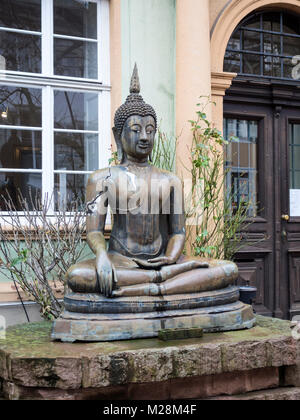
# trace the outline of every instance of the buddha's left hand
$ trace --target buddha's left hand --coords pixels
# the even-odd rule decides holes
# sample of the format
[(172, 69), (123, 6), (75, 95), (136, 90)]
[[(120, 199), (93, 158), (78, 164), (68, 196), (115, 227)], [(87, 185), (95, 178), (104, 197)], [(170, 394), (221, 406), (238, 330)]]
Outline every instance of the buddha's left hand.
[(147, 260), (147, 261), (139, 259), (132, 259), (140, 266), (138, 267), (149, 269), (155, 269), (159, 268), (163, 266), (175, 264), (176, 262), (175, 258), (164, 256), (163, 257), (159, 257), (152, 259)]

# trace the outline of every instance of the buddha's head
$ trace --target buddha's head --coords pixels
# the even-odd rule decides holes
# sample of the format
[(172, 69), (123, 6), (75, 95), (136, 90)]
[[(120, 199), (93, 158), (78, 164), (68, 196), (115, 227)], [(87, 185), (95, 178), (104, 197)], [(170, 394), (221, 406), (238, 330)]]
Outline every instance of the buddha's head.
[(145, 103), (140, 93), (140, 85), (138, 75), (137, 66), (135, 65), (131, 81), (130, 90), (130, 94), (127, 98), (125, 103), (116, 111), (114, 122), (115, 126), (113, 130), (117, 146), (119, 162), (123, 163), (126, 156), (132, 157), (138, 160), (143, 161), (148, 158), (151, 160), (151, 153), (153, 149), (155, 136), (157, 127), (157, 118), (154, 109), (149, 105)]

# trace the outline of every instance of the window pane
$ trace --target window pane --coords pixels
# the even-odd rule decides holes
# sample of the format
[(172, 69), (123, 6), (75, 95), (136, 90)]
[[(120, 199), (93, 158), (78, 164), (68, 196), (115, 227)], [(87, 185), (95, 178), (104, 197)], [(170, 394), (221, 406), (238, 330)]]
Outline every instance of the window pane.
[(24, 72), (39, 73), (41, 72), (41, 37), (37, 35), (29, 35), (10, 32), (0, 31), (0, 54), (5, 62), (4, 70), (8, 70)]
[(288, 37), (284, 37), (283, 40), (283, 45), (284, 55), (292, 56), (299, 55), (300, 53), (300, 38)]
[(300, 170), (300, 146), (295, 146), (292, 148), (293, 158), (293, 169), (298, 170)]
[(250, 74), (254, 74), (259, 75), (260, 73), (260, 58), (258, 55), (252, 54), (244, 54), (243, 57), (243, 73)]
[(245, 50), (252, 51), (260, 52), (260, 33), (251, 31), (246, 31), (245, 29), (243, 36), (243, 47)]
[(258, 189), (257, 178), (257, 150), (258, 122), (254, 121), (231, 119), (225, 119), (224, 130), (224, 136), (230, 143), (226, 146), (226, 171), (227, 169), (226, 183), (227, 193), (231, 200), (232, 206), (232, 210), (235, 211), (241, 202), (250, 202), (249, 216), (254, 217), (257, 213), (257, 193)]
[(280, 13), (273, 12), (275, 13), (264, 13), (263, 16), (263, 29), (266, 30), (275, 32), (279, 32), (281, 31), (280, 20)]
[(85, 192), (89, 174), (84, 175), (78, 174), (55, 174), (55, 186), (54, 193), (56, 205), (56, 211), (59, 208), (66, 208), (68, 211), (72, 208), (71, 204), (75, 202), (84, 203), (85, 201)]
[(256, 15), (250, 18), (246, 18), (246, 19), (242, 24), (242, 26), (247, 26), (245, 27), (256, 29), (260, 29), (260, 16), (258, 15)]
[(83, 171), (94, 171), (98, 169), (98, 135), (73, 133), (55, 133), (55, 169), (60, 170), (70, 170), (74, 171), (78, 170)]
[(54, 123), (54, 127), (60, 129), (89, 130), (94, 131), (98, 130), (98, 93), (86, 93), (63, 91), (55, 91), (54, 96), (54, 115), (55, 119)]
[(286, 33), (294, 34), (298, 35), (300, 32), (300, 19), (299, 15), (292, 16), (291, 14), (285, 13), (283, 15), (283, 32)]
[(41, 196), (42, 184), (42, 175), (34, 173), (6, 173), (0, 172), (0, 211), (4, 211), (7, 210), (4, 199), (5, 197), (8, 201), (10, 197), (16, 208), (16, 210), (20, 211), (25, 210), (20, 203), (19, 199), (20, 193), (24, 199), (26, 199), (30, 209), (34, 209), (32, 204), (36, 200), (40, 200)]
[(54, 0), (54, 33), (58, 34), (88, 38), (97, 38), (97, 4), (85, 1), (80, 3), (73, 0)]
[(300, 147), (300, 124), (290, 124), (291, 130), (291, 134), (292, 136), (290, 140), (294, 145), (299, 145)]
[(228, 48), (231, 49), (236, 50), (240, 50), (241, 48), (241, 41), (240, 43), (241, 32), (242, 31), (238, 30), (232, 36), (228, 44)]
[(240, 141), (247, 141), (248, 139), (248, 121), (246, 120), (238, 120), (238, 133), (237, 135)]
[(266, 34), (263, 35), (264, 43), (264, 52), (267, 53), (275, 54), (280, 55), (281, 53), (281, 43), (280, 36), (278, 35), (274, 35), (266, 33)]
[(240, 160), (239, 165), (241, 168), (245, 168), (249, 167), (249, 162), (250, 158), (249, 153), (249, 144), (247, 143), (242, 143), (242, 141), (239, 145), (239, 158)]
[(54, 39), (54, 74), (59, 75), (82, 78), (97, 79), (97, 43), (93, 42), (79, 41), (64, 39), (58, 39)]
[(41, 100), (42, 98), (41, 89), (37, 89), (13, 86), (2, 86), (0, 88), (0, 125), (30, 126), (33, 127), (41, 127)]
[(290, 147), (289, 145), (290, 151), (290, 189), (296, 189), (300, 188), (300, 182), (299, 184), (300, 176), (300, 124), (289, 124), (289, 141)]
[(240, 54), (238, 53), (231, 52), (227, 51), (225, 55), (224, 66), (224, 71), (238, 73), (240, 73)]
[(278, 57), (264, 56), (264, 75), (267, 76), (277, 77), (281, 77), (281, 59)]
[(4, 129), (0, 129), (0, 164), (2, 168), (36, 169), (41, 169), (42, 158), (41, 153), (41, 132), (33, 131), (24, 131)]
[(5, 27), (27, 30), (34, 31), (41, 31), (41, 0), (0, 0), (0, 26)]

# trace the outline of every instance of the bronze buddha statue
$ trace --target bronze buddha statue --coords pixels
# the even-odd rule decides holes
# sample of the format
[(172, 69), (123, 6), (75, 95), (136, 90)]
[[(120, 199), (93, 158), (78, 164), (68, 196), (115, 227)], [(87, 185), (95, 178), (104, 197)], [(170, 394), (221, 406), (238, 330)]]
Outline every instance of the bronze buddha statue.
[[(116, 111), (114, 133), (120, 159), (120, 165), (96, 171), (89, 178), (87, 189), (88, 212), (87, 219), (87, 242), (97, 258), (72, 266), (67, 274), (68, 284), (72, 291), (83, 293), (100, 293), (109, 298), (128, 296), (154, 296), (201, 292), (220, 289), (232, 284), (237, 276), (237, 269), (234, 263), (228, 263), (225, 272), (224, 267), (210, 268), (208, 263), (200, 259), (190, 259), (182, 256), (185, 243), (185, 224), (182, 183), (175, 174), (156, 168), (149, 161), (153, 148), (157, 125), (155, 110), (145, 103), (140, 95), (138, 75), (136, 66), (131, 81), (130, 94), (125, 103)], [(135, 193), (137, 202), (142, 194), (136, 194), (142, 185), (146, 191), (148, 208), (143, 211), (133, 211), (128, 205)], [(115, 201), (113, 216), (113, 225), (107, 251), (104, 231), (108, 205)], [(163, 200), (169, 202), (170, 214), (162, 214)], [(121, 188), (124, 179), (134, 184), (136, 188)], [(153, 201), (158, 204), (158, 211), (151, 212)], [(127, 204), (125, 212), (120, 209), (120, 202)], [(134, 206), (135, 210), (144, 206), (139, 202)], [(219, 272), (213, 276), (209, 275), (210, 270)], [(177, 207), (174, 203), (177, 199)], [(177, 212), (172, 211), (176, 207)]]
[[(71, 266), (66, 275), (67, 288), (65, 296), (65, 312), (54, 324), (52, 338), (64, 341), (101, 341), (156, 336), (161, 326), (201, 326), (207, 331), (250, 328), (254, 322), (252, 308), (238, 302), (239, 292), (233, 284), (238, 274), (237, 266), (233, 262), (184, 257), (183, 253), (185, 242), (185, 223), (182, 182), (175, 174), (159, 169), (152, 165), (151, 158), (157, 126), (157, 118), (154, 109), (141, 98), (137, 68), (135, 65), (127, 101), (116, 111), (113, 130), (118, 151), (119, 165), (96, 171), (89, 178), (87, 188), (87, 241), (96, 258)], [(111, 235), (107, 246), (104, 234), (106, 219), (110, 210), (113, 218)], [(70, 326), (68, 331), (60, 331), (66, 324)]]

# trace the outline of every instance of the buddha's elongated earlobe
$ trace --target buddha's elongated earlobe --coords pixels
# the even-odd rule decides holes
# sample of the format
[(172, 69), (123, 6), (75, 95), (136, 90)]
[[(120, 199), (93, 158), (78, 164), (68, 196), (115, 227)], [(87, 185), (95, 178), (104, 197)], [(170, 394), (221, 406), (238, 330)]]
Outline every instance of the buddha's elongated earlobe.
[(149, 156), (149, 160), (152, 164), (153, 163), (152, 154), (152, 152)]
[(117, 156), (120, 163), (123, 163), (125, 158), (123, 149), (119, 134), (118, 129), (117, 131), (116, 127), (114, 127), (112, 128), (116, 144), (117, 148)]

